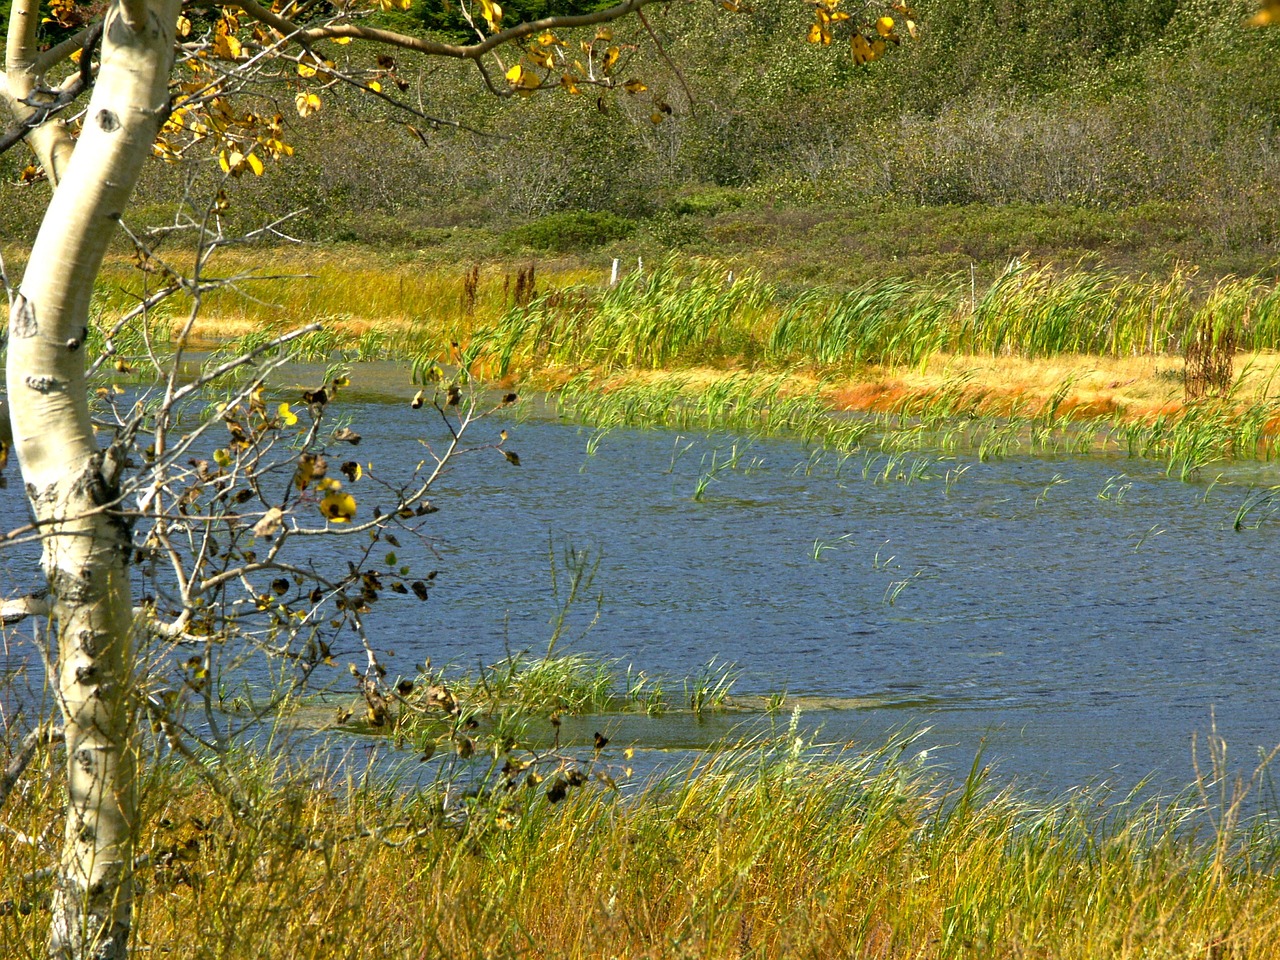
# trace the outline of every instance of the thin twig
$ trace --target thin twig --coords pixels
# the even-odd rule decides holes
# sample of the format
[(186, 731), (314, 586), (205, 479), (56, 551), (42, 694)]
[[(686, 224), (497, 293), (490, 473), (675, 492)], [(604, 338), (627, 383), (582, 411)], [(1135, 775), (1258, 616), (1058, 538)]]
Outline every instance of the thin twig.
[(24, 738), (15, 755), (0, 777), (0, 810), (4, 807), (8, 797), (39, 748), (43, 745), (61, 742), (64, 737), (62, 730), (46, 725), (41, 725), (29, 732)]
[(683, 89), (690, 106), (690, 114), (696, 113), (696, 101), (683, 73), (680, 68), (670, 57), (660, 39), (649, 22), (642, 9), (637, 9), (635, 13), (653, 41), (660, 55), (676, 75)]

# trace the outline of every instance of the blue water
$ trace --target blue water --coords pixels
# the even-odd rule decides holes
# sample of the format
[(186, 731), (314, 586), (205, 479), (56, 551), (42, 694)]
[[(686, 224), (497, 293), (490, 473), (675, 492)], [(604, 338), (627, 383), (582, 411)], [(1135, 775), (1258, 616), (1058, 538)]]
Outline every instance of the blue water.
[[(600, 561), (591, 590), (569, 611), (559, 651), (596, 654), (667, 679), (668, 696), (679, 702), (682, 678), (699, 674), (710, 660), (738, 665), (737, 696), (786, 692), (818, 739), (878, 743), (892, 729), (929, 726), (925, 742), (940, 762), (963, 774), (979, 749), (1002, 775), (1057, 791), (1106, 780), (1124, 789), (1149, 776), (1162, 790), (1182, 788), (1193, 778), (1192, 745), (1216, 726), (1240, 772), (1280, 742), (1277, 522), (1235, 532), (1231, 522), (1250, 485), (1273, 483), (1271, 466), (1208, 467), (1201, 483), (1168, 479), (1159, 464), (1118, 457), (1013, 457), (984, 464), (971, 457), (931, 459), (925, 479), (905, 481), (914, 453), (883, 482), (884, 454), (821, 457), (799, 443), (622, 429), (603, 435), (546, 417), (505, 414), (473, 425), (472, 440), (488, 445), (506, 428), (521, 467), (482, 447), (460, 457), (435, 491), (424, 543), (402, 535), (398, 561), (440, 571), (428, 603), (387, 593), (365, 620), (380, 656), (393, 673), (411, 674), (425, 659), (462, 668), (493, 662), (514, 651), (545, 652), (558, 606), (550, 591), (553, 564), (563, 594), (568, 547)], [(439, 421), (401, 401), (344, 406), (365, 440), (355, 453), (383, 476), (407, 472), (443, 434)], [(616, 739), (689, 745), (724, 734), (737, 715), (699, 725), (689, 720), (601, 719)], [(696, 501), (698, 479), (737, 443), (739, 469), (720, 472)], [(358, 659), (352, 637), (331, 676), (342, 690), (346, 662)], [(22, 662), (19, 638), (10, 637), (0, 668)], [(334, 561), (342, 553), (315, 541), (315, 563)], [(8, 578), (7, 591), (31, 570), (26, 558)], [(3, 492), (7, 511), (21, 510), (12, 487)], [(369, 502), (368, 479), (347, 487)]]

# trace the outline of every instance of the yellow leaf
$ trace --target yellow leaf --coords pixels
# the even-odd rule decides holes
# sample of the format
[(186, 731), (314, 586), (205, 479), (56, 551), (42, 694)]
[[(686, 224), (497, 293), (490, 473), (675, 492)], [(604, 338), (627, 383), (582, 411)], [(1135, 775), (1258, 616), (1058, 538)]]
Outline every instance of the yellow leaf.
[(623, 89), (628, 93), (633, 94), (637, 94), (648, 89), (646, 85), (641, 81), (637, 79), (632, 79), (623, 84)]
[(317, 490), (323, 493), (335, 492), (341, 489), (341, 482), (334, 478), (327, 477), (317, 482)]
[(620, 56), (620, 49), (615, 46), (608, 48), (602, 61), (602, 68), (607, 73), (616, 63)]
[(344, 37), (337, 37), (331, 38), (333, 43), (341, 45), (346, 45), (350, 43), (352, 38), (343, 36)]
[(895, 24), (893, 18), (888, 16), (882, 16), (876, 22), (876, 29), (881, 37), (888, 37), (892, 34)]
[(855, 33), (851, 39), (851, 53), (855, 64), (862, 65), (870, 62), (875, 59), (875, 55), (870, 45), (863, 35)]
[(304, 118), (312, 115), (320, 109), (321, 105), (321, 99), (316, 94), (304, 91), (296, 96), (295, 101), (297, 112)]
[(812, 44), (818, 44), (822, 42), (823, 32), (822, 26), (818, 23), (814, 23), (810, 25), (807, 37), (807, 41)]
[(314, 66), (304, 63), (299, 63), (297, 66), (297, 73), (304, 78), (311, 78), (315, 76), (317, 72)]
[(651, 122), (656, 125), (662, 123), (664, 116), (661, 112), (655, 109), (650, 116)]
[(226, 467), (230, 466), (233, 461), (233, 459), (229, 451), (224, 448), (221, 448), (214, 451), (213, 456), (214, 460), (219, 466)]
[(277, 411), (278, 415), (285, 424), (289, 426), (295, 425), (298, 421), (298, 417), (292, 411), (289, 403), (285, 402), (279, 405)]
[(381, 84), (376, 80), (370, 80), (367, 85), (370, 90), (374, 92), (381, 92), (382, 88)]
[(322, 498), (319, 504), (320, 512), (330, 521), (336, 523), (348, 523), (356, 514), (356, 500), (349, 494), (334, 490)]
[(513, 86), (519, 86), (521, 82), (524, 72), (523, 67), (517, 63), (508, 70), (505, 75), (508, 82)]
[(265, 170), (263, 162), (256, 154), (250, 153), (246, 158), (249, 168), (255, 176), (261, 176)]
[(185, 15), (179, 15), (176, 28), (178, 36), (185, 37), (189, 35), (191, 30), (191, 22)]
[(294, 481), (299, 490), (305, 490), (312, 480), (322, 478), (327, 470), (327, 463), (324, 458), (308, 453), (300, 455), (297, 466)]
[(580, 90), (576, 84), (575, 79), (569, 74), (564, 74), (561, 78), (560, 83), (561, 87), (569, 94), (573, 95), (580, 94)]
[(222, 59), (237, 59), (241, 55), (242, 49), (239, 41), (235, 36), (219, 32), (215, 34), (213, 45), (213, 54)]
[(596, 40), (607, 42), (612, 41), (613, 35), (611, 28), (604, 26), (599, 27), (595, 36)]
[(1253, 27), (1262, 27), (1280, 24), (1280, 0), (1262, 0), (1259, 11), (1246, 21), (1247, 25)]
[(503, 13), (501, 6), (492, 0), (480, 0), (482, 15), (489, 27), (491, 32), (496, 32), (499, 27)]

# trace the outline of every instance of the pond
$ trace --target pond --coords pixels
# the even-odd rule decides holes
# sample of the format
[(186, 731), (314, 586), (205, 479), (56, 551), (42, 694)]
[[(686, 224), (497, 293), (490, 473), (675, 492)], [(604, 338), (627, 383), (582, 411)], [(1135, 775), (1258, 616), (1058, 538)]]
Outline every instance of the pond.
[[(557, 653), (587, 653), (668, 681), (667, 695), (679, 705), (682, 679), (702, 673), (711, 660), (740, 670), (733, 692), (740, 701), (786, 693), (785, 714), (799, 705), (802, 725), (821, 741), (878, 744), (893, 730), (929, 727), (922, 740), (937, 761), (962, 776), (980, 750), (1001, 776), (1053, 792), (1104, 780), (1124, 790), (1150, 776), (1163, 791), (1183, 788), (1194, 778), (1193, 737), (1205, 767), (1204, 738), (1215, 726), (1244, 774), (1280, 740), (1280, 595), (1276, 591), (1278, 523), (1232, 527), (1250, 487), (1271, 484), (1273, 468), (1260, 463), (1210, 466), (1202, 483), (1166, 478), (1160, 464), (1121, 457), (1014, 457), (993, 461), (910, 453), (895, 460), (875, 450), (843, 458), (790, 441), (624, 429), (603, 434), (559, 421), (545, 408), (525, 403), (526, 411), (476, 423), (472, 439), (485, 444), (506, 428), (520, 467), (485, 448), (461, 457), (432, 498), (440, 510), (429, 519), (430, 549), (439, 574), (428, 604), (402, 597), (380, 604), (367, 622), (391, 671), (409, 674), (425, 660), (470, 669), (517, 651), (545, 652), (559, 604), (550, 596), (553, 567), (563, 590), (569, 548), (599, 563), (591, 592), (569, 610)], [(414, 462), (440, 425), (407, 405), (410, 388), (389, 399), (384, 369), (363, 381), (378, 390), (343, 406), (364, 437), (358, 456), (376, 464)], [(582, 722), (644, 747), (694, 748), (731, 734), (734, 726), (779, 722), (756, 714), (693, 716), (676, 710), (663, 719), (621, 714)], [(6, 492), (6, 515), (21, 517), (16, 484)], [(12, 640), (0, 659), (10, 670), (23, 655)]]

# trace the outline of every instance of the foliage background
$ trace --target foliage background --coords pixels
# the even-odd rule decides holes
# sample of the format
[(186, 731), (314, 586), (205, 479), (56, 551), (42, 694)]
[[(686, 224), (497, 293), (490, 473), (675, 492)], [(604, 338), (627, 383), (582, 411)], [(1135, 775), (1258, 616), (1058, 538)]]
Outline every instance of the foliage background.
[[(413, 136), (390, 106), (337, 87), (324, 91), (325, 109), (305, 122), (290, 107), (298, 79), (284, 76), (253, 91), (260, 107), (285, 114), (297, 156), (237, 185), (231, 227), (301, 210), (287, 230), (296, 238), (411, 247), (452, 260), (571, 250), (645, 254), (673, 248), (720, 256), (761, 255), (795, 279), (853, 282), (867, 273), (929, 274), (976, 266), (989, 273), (1018, 253), (1127, 271), (1164, 270), (1189, 259), (1212, 273), (1274, 273), (1280, 256), (1280, 71), (1280, 33), (1242, 28), (1252, 4), (1244, 0), (1120, 0), (1106, 5), (1074, 0), (921, 0), (915, 11), (923, 33), (868, 69), (853, 66), (845, 49), (813, 47), (803, 40), (808, 8), (797, 0), (759, 0), (750, 14), (728, 15), (717, 5), (679, 1), (649, 14), (670, 60), (645, 43), (619, 76), (642, 78), (675, 112), (654, 126), (649, 95), (568, 96), (559, 91), (498, 102), (465, 67), (397, 56), (396, 74), (410, 85), (402, 96), (433, 116), (464, 122), (484, 135), (443, 127)], [(135, 221), (164, 221), (194, 177), (197, 195), (210, 192), (221, 173), (210, 157), (196, 167), (154, 165), (143, 185)], [(21, 243), (33, 235), (48, 187), (13, 185), (26, 158), (14, 150), (0, 161), (0, 238)], [(458, 33), (456, 6), (437, 0), (383, 16), (417, 32)], [(508, 6), (508, 18), (592, 6), (533, 0)], [(643, 41), (643, 27), (618, 28), (619, 40)], [(364, 56), (354, 45), (332, 48), (335, 58)]]

